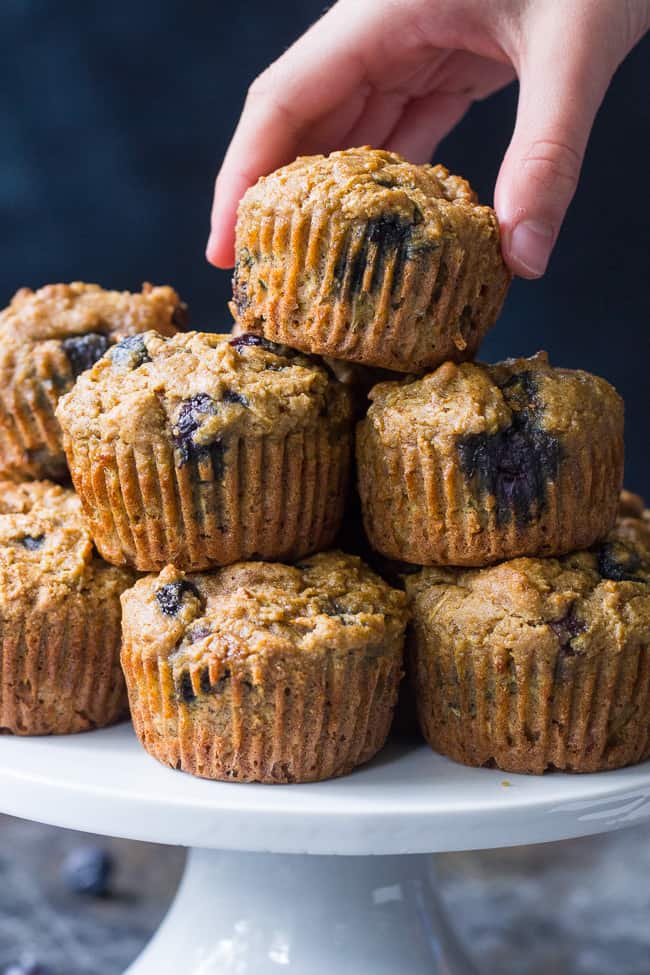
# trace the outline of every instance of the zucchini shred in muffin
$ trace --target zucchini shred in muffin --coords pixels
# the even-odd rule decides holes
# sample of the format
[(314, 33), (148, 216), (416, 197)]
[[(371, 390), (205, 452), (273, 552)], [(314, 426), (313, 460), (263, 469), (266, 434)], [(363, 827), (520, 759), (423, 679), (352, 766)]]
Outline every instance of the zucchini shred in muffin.
[(623, 404), (610, 384), (586, 372), (551, 368), (545, 353), (526, 359), (513, 359), (494, 365), (446, 363), (422, 379), (380, 384), (369, 393), (372, 404), (365, 419), (357, 426), (357, 465), (365, 528), (373, 548), (390, 559), (418, 564), (482, 565), (521, 555), (558, 555), (589, 546), (607, 534), (615, 519), (623, 473)]
[(322, 365), (289, 349), (246, 334), (234, 338), (192, 332), (166, 339), (151, 331), (118, 344), (91, 369), (60, 402), (57, 415), (64, 431), (64, 443), (72, 476), (99, 552), (109, 561), (147, 571), (159, 570), (171, 561), (180, 569), (197, 570), (250, 558), (295, 559), (331, 544), (339, 527), (347, 488), (352, 435), (350, 394)]
[(433, 749), (467, 765), (495, 765), (504, 771), (541, 773), (548, 769), (591, 772), (622, 767), (650, 758), (650, 550), (639, 518), (640, 535), (634, 540), (630, 525), (617, 524), (606, 540), (589, 551), (572, 553), (559, 559), (520, 558), (483, 569), (428, 568), (406, 578), (406, 588), (412, 598), (413, 624), (409, 649), (422, 731)]
[(122, 660), (136, 732), (146, 750), (160, 762), (205, 778), (273, 783), (308, 782), (343, 775), (372, 758), (383, 745), (389, 731), (401, 676), (406, 610), (406, 595), (389, 587), (356, 557), (331, 552), (317, 555), (292, 567), (275, 563), (239, 563), (210, 574), (186, 576), (170, 565), (158, 576), (145, 577), (123, 596), (124, 622)]
[(500, 311), (511, 277), (501, 255), (498, 223), (491, 207), (479, 206), (470, 185), (441, 166), (413, 165), (394, 153), (366, 147), (301, 158), (255, 183), (245, 194), (239, 206), (236, 235), (236, 262), (231, 310), (244, 329), (309, 352), (403, 372), (419, 372), (448, 360), (470, 359)]
[(0, 314), (0, 477), (15, 480), (38, 478), (66, 479), (67, 473), (59, 425), (54, 416), (59, 396), (72, 388), (76, 378), (87, 369), (117, 340), (151, 328), (170, 336), (184, 323), (185, 308), (176, 292), (168, 286), (156, 287), (144, 283), (141, 293), (107, 291), (96, 285), (75, 282), (45, 286), (35, 292), (25, 288), (17, 292), (8, 308)]
[(23, 735), (64, 734), (110, 725), (128, 715), (126, 689), (120, 666), (120, 594), (135, 582), (132, 572), (111, 566), (96, 557), (90, 537), (83, 523), (79, 501), (73, 492), (47, 482), (10, 483), (0, 482), (0, 731)]

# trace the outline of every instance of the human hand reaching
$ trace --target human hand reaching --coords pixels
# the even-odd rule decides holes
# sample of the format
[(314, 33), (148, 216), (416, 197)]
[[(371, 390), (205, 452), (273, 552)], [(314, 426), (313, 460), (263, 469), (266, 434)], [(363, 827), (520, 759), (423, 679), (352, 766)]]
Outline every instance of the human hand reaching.
[(578, 181), (582, 160), (595, 116), (616, 68), (650, 26), (650, 0), (340, 0), (293, 46), (254, 81), (216, 183), (207, 257), (216, 266), (230, 267), (234, 260), (234, 226), (239, 198), (260, 177), (302, 155), (367, 144), (395, 150), (414, 162), (429, 162), (438, 143), (462, 117), (474, 101), (482, 99), (518, 78), (520, 89), (514, 134), (501, 166), (495, 190), (495, 207), (501, 224), (504, 258), (515, 273), (532, 279), (543, 274)]

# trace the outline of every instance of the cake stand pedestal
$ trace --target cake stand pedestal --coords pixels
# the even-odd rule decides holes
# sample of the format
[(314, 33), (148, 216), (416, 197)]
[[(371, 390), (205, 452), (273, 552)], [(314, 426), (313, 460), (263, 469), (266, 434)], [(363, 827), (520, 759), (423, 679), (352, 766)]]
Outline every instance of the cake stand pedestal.
[(460, 945), (437, 898), (433, 853), (545, 842), (613, 830), (650, 818), (650, 763), (601, 775), (522, 777), (485, 769), (467, 769), (432, 754), (426, 746), (407, 742), (392, 743), (371, 764), (342, 779), (310, 785), (268, 786), (205, 782), (159, 766), (142, 751), (129, 724), (65, 738), (21, 739), (4, 736), (0, 741), (0, 812), (92, 833), (191, 847), (186, 872), (174, 903), (156, 935), (127, 975), (350, 975), (474, 975), (480, 970)]

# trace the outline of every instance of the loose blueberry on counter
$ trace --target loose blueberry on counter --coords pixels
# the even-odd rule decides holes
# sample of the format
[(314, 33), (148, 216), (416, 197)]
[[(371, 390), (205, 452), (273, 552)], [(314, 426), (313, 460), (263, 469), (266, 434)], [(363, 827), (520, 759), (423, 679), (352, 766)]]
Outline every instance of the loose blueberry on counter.
[(134, 370), (145, 363), (151, 361), (142, 335), (133, 335), (122, 340), (113, 347), (110, 353), (110, 357), (112, 365), (119, 368)]
[(62, 341), (61, 345), (68, 358), (74, 376), (78, 377), (100, 359), (108, 349), (110, 345), (110, 341), (107, 335), (101, 333), (89, 332), (84, 334), (67, 338)]
[(2, 969), (1, 975), (54, 975), (51, 969), (36, 961), (29, 959), (19, 962), (11, 963), (8, 967)]
[(45, 539), (45, 535), (42, 534), (38, 536), (26, 535), (17, 540), (26, 549), (29, 551), (34, 551), (39, 550), (43, 546)]
[(72, 893), (96, 897), (106, 896), (109, 890), (114, 864), (112, 856), (106, 849), (96, 846), (88, 846), (75, 849), (66, 857), (62, 866), (62, 878), (68, 890)]
[(180, 580), (165, 585), (155, 593), (156, 599), (162, 612), (168, 616), (176, 616), (180, 610), (183, 600), (186, 595), (191, 594), (200, 600), (200, 594), (196, 586), (191, 582), (187, 580)]

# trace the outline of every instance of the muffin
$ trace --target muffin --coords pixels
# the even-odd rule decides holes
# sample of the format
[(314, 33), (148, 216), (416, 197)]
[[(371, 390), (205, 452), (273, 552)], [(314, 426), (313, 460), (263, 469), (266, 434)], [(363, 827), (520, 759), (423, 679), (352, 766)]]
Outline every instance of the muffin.
[(650, 550), (650, 510), (646, 508), (644, 499), (639, 495), (623, 489), (620, 496), (618, 514), (614, 535), (615, 540), (629, 541), (636, 545), (640, 545)]
[(96, 545), (107, 561), (153, 572), (172, 562), (182, 570), (197, 570), (251, 558), (292, 560), (331, 544), (340, 524), (347, 485), (352, 436), (350, 394), (319, 363), (253, 335), (235, 337), (190, 333), (167, 339), (150, 332), (121, 341), (85, 374), (59, 403), (57, 415), (62, 427), (68, 463)]
[(79, 374), (89, 367), (118, 339), (150, 328), (171, 336), (184, 321), (185, 308), (173, 288), (143, 285), (142, 294), (106, 291), (96, 285), (76, 283), (47, 285), (35, 292), (25, 288), (17, 292), (8, 308), (0, 314), (0, 477), (15, 480), (38, 478), (66, 479), (67, 471), (55, 410), (59, 397), (71, 388)]
[(357, 464), (365, 527), (372, 546), (388, 558), (412, 563), (478, 566), (522, 555), (557, 555), (589, 546), (606, 535), (615, 520), (623, 469), (623, 403), (614, 389), (605, 381), (586, 372), (552, 368), (544, 352), (529, 359), (515, 359), (494, 365), (446, 363), (422, 379), (380, 384), (369, 393), (372, 403), (366, 419), (357, 426)]
[(304, 157), (258, 181), (243, 197), (238, 212), (232, 313), (245, 329), (305, 351), (402, 372), (420, 372), (450, 360), (472, 359), (482, 338), (499, 314), (511, 277), (501, 255), (499, 229), (493, 209), (478, 205), (476, 195), (466, 181), (449, 173), (443, 166), (413, 165), (396, 154), (365, 147), (336, 152), (328, 156)]
[(72, 491), (47, 482), (1, 483), (0, 495), (0, 732), (22, 735), (66, 734), (108, 725), (126, 716), (128, 708), (125, 684), (120, 668), (120, 594), (135, 582), (133, 573), (106, 564), (96, 556), (88, 531), (84, 526), (78, 500)]
[(403, 641), (407, 615), (405, 594), (389, 587), (356, 557), (333, 552), (318, 554), (292, 567), (275, 563), (239, 563), (212, 573), (187, 576), (170, 565), (158, 576), (147, 576), (123, 595), (124, 622), (122, 659), (135, 729), (145, 749), (160, 762), (205, 778), (272, 783), (310, 782), (342, 775), (372, 758), (383, 745), (389, 731), (402, 670)]
[(460, 762), (473, 766), (494, 765), (511, 772), (541, 773), (548, 769), (590, 772), (627, 766), (650, 756), (650, 548), (631, 540), (628, 531), (617, 526), (604, 542), (592, 549), (555, 559), (519, 558), (491, 567), (473, 570), (429, 568), (407, 578), (414, 620), (409, 649), (416, 689), (419, 721), (431, 748)]

